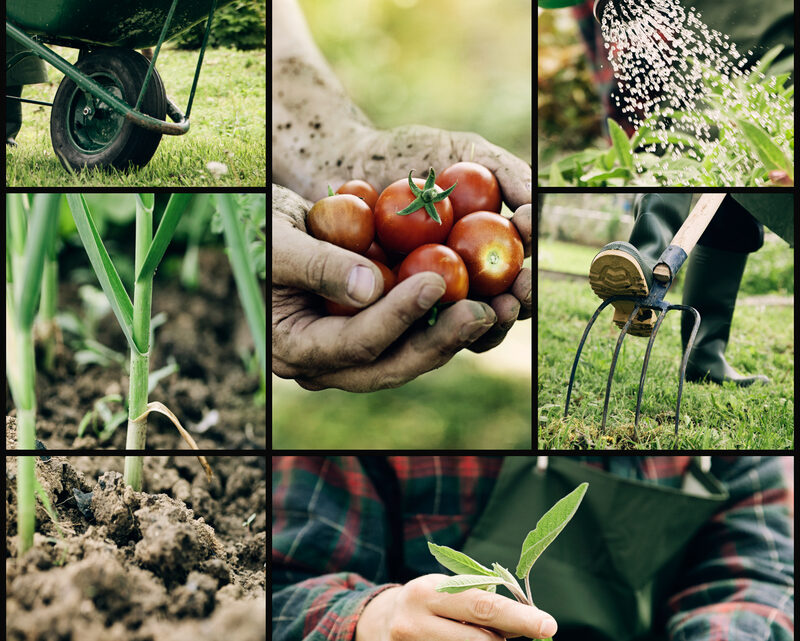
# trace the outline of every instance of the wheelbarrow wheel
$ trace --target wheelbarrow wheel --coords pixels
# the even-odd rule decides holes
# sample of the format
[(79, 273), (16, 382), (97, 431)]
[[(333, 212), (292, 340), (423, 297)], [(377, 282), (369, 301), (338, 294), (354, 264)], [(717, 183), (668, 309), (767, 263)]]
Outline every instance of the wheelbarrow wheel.
[[(53, 103), (50, 127), (53, 147), (62, 164), (69, 170), (99, 167), (113, 167), (119, 170), (145, 165), (153, 156), (161, 139), (161, 133), (139, 127), (102, 101), (96, 100), (77, 86), (74, 81), (65, 76), (60, 85)], [(149, 63), (142, 55), (132, 50), (116, 48), (108, 48), (89, 53), (76, 64), (77, 68), (127, 105), (135, 105), (146, 74)], [(159, 73), (154, 69), (140, 109), (144, 113), (160, 120), (166, 118), (166, 94)]]

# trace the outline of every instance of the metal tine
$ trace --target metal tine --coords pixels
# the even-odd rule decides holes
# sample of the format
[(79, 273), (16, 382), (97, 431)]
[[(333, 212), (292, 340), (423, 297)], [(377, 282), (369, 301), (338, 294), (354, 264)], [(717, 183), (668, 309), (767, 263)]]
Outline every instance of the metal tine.
[(574, 380), (581, 353), (590, 330), (596, 320), (604, 308), (612, 302), (619, 299), (616, 297), (611, 297), (601, 303), (594, 313), (586, 327), (578, 347), (576, 355), (574, 360), (568, 385), (564, 414), (564, 418), (567, 417)]
[(646, 375), (652, 348), (654, 342), (659, 329), (668, 309), (661, 309), (648, 343), (645, 354), (641, 373), (639, 389), (638, 389), (636, 409), (635, 413), (634, 436), (638, 439), (637, 431), (640, 415), (640, 409)]
[(629, 317), (618, 338), (609, 373), (604, 404), (601, 430), (605, 432), (606, 421), (610, 395), (610, 390), (617, 361), (622, 342), (633, 320), (638, 312), (642, 308), (641, 304), (637, 302), (634, 306), (633, 310)]
[(667, 309), (678, 309), (684, 311), (688, 311), (692, 312), (694, 319), (693, 328), (688, 341), (682, 360), (679, 375), (679, 384), (676, 408), (675, 435), (677, 438), (679, 425), (679, 414), (681, 402), (683, 385), (685, 378), (685, 371), (688, 363), (688, 359), (701, 321), (700, 313), (694, 307), (683, 305), (673, 305)]

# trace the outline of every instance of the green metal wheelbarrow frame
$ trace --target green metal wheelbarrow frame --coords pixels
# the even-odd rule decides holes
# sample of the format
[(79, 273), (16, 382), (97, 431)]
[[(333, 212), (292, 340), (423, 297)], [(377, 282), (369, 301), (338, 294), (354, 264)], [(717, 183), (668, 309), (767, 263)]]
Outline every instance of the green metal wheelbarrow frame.
[[(174, 123), (157, 119), (140, 111), (141, 105), (151, 79), (161, 47), (167, 37), (179, 0), (173, 0), (160, 35), (136, 103), (133, 107), (116, 97), (91, 78), (87, 76), (73, 65), (43, 44), (43, 40), (58, 42), (70, 47), (89, 48), (88, 43), (55, 37), (29, 36), (25, 31), (6, 20), (6, 34), (30, 50), (15, 55), (6, 64), (7, 72), (21, 60), (29, 56), (37, 56), (57, 69), (76, 84), (81, 90), (92, 97), (96, 105), (102, 101), (127, 120), (142, 128), (168, 135), (181, 135), (187, 133), (190, 127), (189, 119), (201, 68), (218, 0), (211, 0), (211, 6), (186, 109), (183, 113), (173, 102), (167, 99), (167, 114)], [(18, 101), (53, 106), (51, 103), (7, 96)]]

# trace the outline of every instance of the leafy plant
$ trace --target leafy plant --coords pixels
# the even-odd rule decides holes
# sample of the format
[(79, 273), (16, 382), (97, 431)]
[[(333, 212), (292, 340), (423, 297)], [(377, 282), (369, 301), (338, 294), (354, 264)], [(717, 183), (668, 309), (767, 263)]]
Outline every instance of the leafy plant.
[[(39, 194), (34, 197), (31, 211), (26, 211), (27, 201), (21, 194), (7, 195), (6, 236), (6, 319), (7, 377), (17, 412), (17, 449), (32, 450), (36, 448), (35, 429), (36, 404), (35, 383), (36, 370), (32, 330), (41, 287), (45, 261), (52, 245), (57, 224), (59, 194)], [(20, 552), (24, 552), (32, 546), (35, 523), (35, 458), (21, 456), (18, 460), (17, 488)]]
[[(788, 85), (789, 73), (774, 77), (766, 76), (770, 66), (781, 50), (780, 46), (768, 51), (750, 74), (732, 81), (710, 70), (703, 75), (710, 92), (700, 113), (665, 112), (652, 114), (630, 139), (616, 122), (608, 118), (611, 146), (607, 149), (590, 149), (565, 157), (539, 172), (539, 180), (550, 186), (578, 186), (585, 187), (641, 185), (688, 186), (770, 186), (770, 171), (784, 172), (793, 181), (794, 135), (794, 87)], [(707, 141), (689, 134), (698, 118), (703, 118), (716, 134)], [(722, 89), (735, 82), (737, 101), (728, 99)], [(656, 123), (666, 119), (669, 125), (666, 142)]]
[(216, 201), (218, 216), (214, 220), (214, 226), (222, 227), (228, 248), (228, 254), (239, 294), (254, 341), (261, 366), (262, 382), (266, 380), (266, 313), (265, 304), (256, 276), (266, 277), (266, 233), (261, 231), (261, 227), (266, 228), (266, 195), (241, 195), (237, 201), (231, 194), (217, 194)]
[[(152, 194), (136, 195), (135, 278), (133, 302), (129, 297), (114, 265), (104, 246), (84, 197), (79, 194), (67, 194), (67, 198), (76, 226), (93, 268), (131, 349), (129, 394), (128, 401), (128, 430), (126, 444), (127, 450), (143, 450), (145, 446), (148, 414), (153, 411), (167, 415), (191, 447), (198, 448), (171, 411), (160, 403), (148, 403), (149, 387), (149, 353), (151, 334), (151, 305), (153, 280), (156, 269), (168, 246), (178, 223), (191, 198), (191, 194), (172, 194), (154, 237), (153, 232), (154, 198)], [(141, 490), (143, 458), (140, 454), (125, 458), (125, 482), (137, 491)], [(209, 476), (211, 472), (204, 459), (199, 458)]]
[[(496, 563), (489, 569), (463, 553), (448, 547), (428, 543), (429, 550), (439, 563), (457, 574), (440, 583), (435, 590), (440, 592), (457, 593), (473, 588), (494, 592), (498, 586), (504, 586), (521, 604), (534, 605), (530, 587), (529, 574), (535, 562), (544, 551), (557, 537), (575, 514), (588, 488), (588, 483), (583, 483), (561, 499), (540, 518), (535, 528), (528, 534), (523, 542), (519, 560), (515, 571), (516, 577), (507, 569)], [(524, 593), (516, 579), (524, 580), (525, 588)]]

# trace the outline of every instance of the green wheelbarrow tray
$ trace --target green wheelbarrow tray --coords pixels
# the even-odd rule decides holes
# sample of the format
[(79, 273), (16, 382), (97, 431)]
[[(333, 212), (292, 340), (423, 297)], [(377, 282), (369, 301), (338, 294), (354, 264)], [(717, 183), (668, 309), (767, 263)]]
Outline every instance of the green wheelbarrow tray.
[[(118, 170), (146, 164), (153, 155), (162, 135), (183, 135), (189, 130), (189, 117), (216, 7), (234, 0), (140, 0), (129, 3), (114, 3), (114, 11), (108, 10), (108, 0), (8, 0), (6, 34), (27, 49), (6, 61), (7, 74), (21, 59), (36, 55), (65, 75), (53, 103), (19, 100), (52, 106), (51, 136), (56, 154), (67, 169), (115, 166)], [(205, 19), (206, 28), (185, 113), (168, 99), (155, 65), (163, 42)], [(42, 43), (56, 44), (81, 49), (77, 64), (70, 63)], [(156, 45), (152, 60), (148, 61), (132, 49)]]
[[(132, 0), (128, 2), (111, 2), (104, 0), (8, 0), (6, 12), (7, 20), (30, 35), (40, 36), (41, 41), (75, 48), (80, 44), (137, 49), (156, 46), (170, 10), (171, 0)], [(176, 7), (164, 40), (168, 40), (207, 18), (211, 8), (210, 0), (181, 0)], [(226, 4), (220, 0), (219, 5)]]

